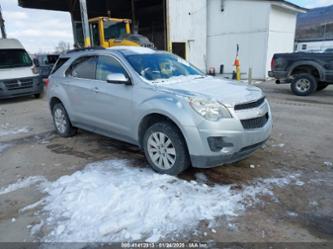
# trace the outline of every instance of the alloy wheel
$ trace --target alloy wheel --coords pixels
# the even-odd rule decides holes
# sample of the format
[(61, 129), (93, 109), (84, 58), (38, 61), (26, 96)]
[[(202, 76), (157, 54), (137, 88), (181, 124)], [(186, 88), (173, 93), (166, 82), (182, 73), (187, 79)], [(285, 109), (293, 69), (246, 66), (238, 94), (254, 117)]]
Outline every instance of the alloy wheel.
[(310, 90), (311, 86), (311, 82), (307, 79), (300, 79), (296, 82), (296, 86), (297, 90), (303, 93), (304, 93)]
[(65, 115), (65, 113), (59, 108), (58, 107), (55, 111), (54, 115), (54, 119), (57, 130), (61, 133), (65, 133), (67, 128), (67, 121)]
[(168, 136), (161, 132), (155, 132), (150, 135), (148, 139), (147, 146), (148, 153), (152, 161), (156, 166), (157, 167), (163, 170), (167, 170), (171, 169), (174, 165), (176, 161), (176, 150), (171, 140)]

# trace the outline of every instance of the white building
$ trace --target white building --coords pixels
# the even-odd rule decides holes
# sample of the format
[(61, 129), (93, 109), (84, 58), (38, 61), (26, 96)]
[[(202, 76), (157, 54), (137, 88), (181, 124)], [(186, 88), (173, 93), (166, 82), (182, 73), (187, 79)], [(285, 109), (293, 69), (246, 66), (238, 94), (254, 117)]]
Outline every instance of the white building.
[(269, 70), (272, 57), (274, 53), (294, 52), (294, 44), (297, 14), (306, 10), (286, 1), (244, 0), (168, 0), (168, 6), (169, 38), (172, 47), (173, 43), (182, 44), (186, 47), (186, 57), (193, 64), (202, 69), (207, 69), (213, 66), (218, 73), (221, 65), (224, 65), (224, 73), (231, 74), (234, 69), (233, 65), (236, 54), (237, 43), (241, 46), (239, 56), (241, 63), (242, 78), (246, 78), (249, 67), (253, 68), (253, 78), (258, 79), (265, 79)]

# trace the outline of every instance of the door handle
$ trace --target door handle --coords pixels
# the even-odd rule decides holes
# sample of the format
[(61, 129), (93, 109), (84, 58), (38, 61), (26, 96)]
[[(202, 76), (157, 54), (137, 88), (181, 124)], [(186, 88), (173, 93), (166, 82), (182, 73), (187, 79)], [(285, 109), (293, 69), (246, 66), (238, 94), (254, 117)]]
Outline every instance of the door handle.
[(99, 93), (100, 92), (98, 87), (94, 87), (93, 89), (95, 93)]

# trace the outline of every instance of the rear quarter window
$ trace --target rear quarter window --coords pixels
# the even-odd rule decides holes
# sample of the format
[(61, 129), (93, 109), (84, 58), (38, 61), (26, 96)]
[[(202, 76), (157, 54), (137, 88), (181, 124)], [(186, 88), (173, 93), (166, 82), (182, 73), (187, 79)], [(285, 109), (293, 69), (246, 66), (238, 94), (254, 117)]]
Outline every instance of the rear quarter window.
[(59, 70), (60, 68), (61, 67), (70, 59), (66, 57), (61, 57), (63, 58), (59, 58), (55, 64), (51, 72), (51, 74), (52, 74)]

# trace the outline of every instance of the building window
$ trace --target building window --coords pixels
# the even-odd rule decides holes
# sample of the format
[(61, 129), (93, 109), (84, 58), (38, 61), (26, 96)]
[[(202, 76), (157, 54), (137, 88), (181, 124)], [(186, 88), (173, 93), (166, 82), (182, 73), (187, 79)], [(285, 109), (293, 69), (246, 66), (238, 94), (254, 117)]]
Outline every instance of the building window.
[(307, 48), (307, 44), (303, 44), (302, 46), (302, 50), (306, 50)]
[(172, 45), (172, 52), (177, 55), (184, 59), (186, 59), (186, 43), (180, 42), (173, 42)]

